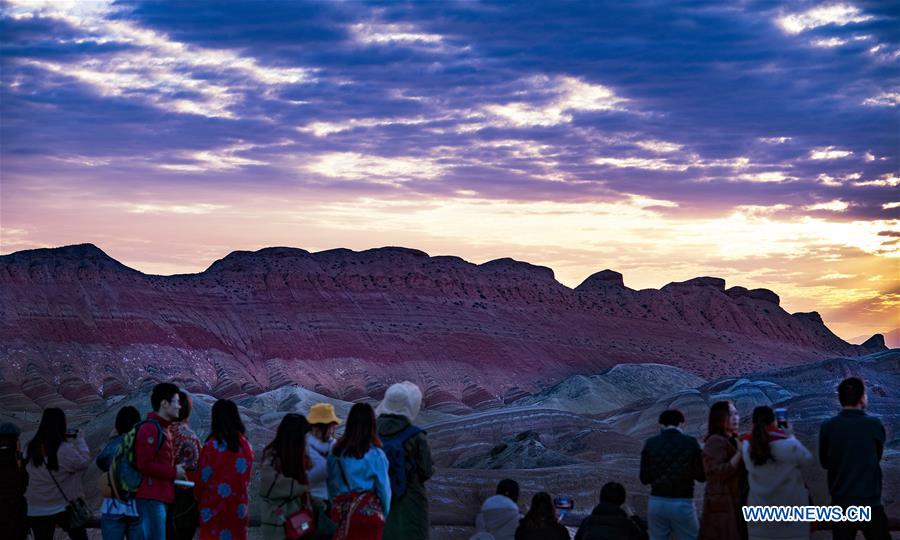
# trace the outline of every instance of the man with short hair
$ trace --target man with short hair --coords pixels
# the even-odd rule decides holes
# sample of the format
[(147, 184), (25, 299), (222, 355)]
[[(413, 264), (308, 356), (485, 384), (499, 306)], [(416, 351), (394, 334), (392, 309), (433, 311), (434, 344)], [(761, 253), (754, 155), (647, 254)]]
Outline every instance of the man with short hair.
[(884, 540), (890, 538), (887, 519), (881, 499), (882, 485), (882, 473), (880, 464), (886, 439), (885, 428), (879, 419), (865, 413), (868, 402), (864, 382), (855, 376), (842, 380), (838, 388), (838, 395), (842, 410), (836, 415), (822, 424), (819, 437), (819, 459), (823, 468), (827, 470), (828, 484), (832, 504), (845, 508), (849, 506), (870, 506), (872, 513), (870, 522), (833, 522), (832, 536), (836, 540), (855, 539), (858, 531), (862, 531), (866, 540)]
[(680, 540), (696, 540), (700, 529), (693, 501), (694, 481), (705, 482), (705, 477), (702, 460), (702, 450), (697, 440), (683, 433), (681, 427), (685, 421), (684, 413), (673, 408), (662, 412), (659, 417), (660, 434), (648, 439), (641, 453), (640, 472), (640, 482), (651, 485), (651, 495), (648, 506), (649, 535), (651, 540), (666, 540), (671, 534)]
[(174, 501), (174, 479), (186, 477), (183, 466), (175, 464), (172, 438), (169, 432), (169, 425), (179, 417), (180, 407), (179, 388), (172, 383), (159, 383), (153, 389), (151, 395), (151, 404), (153, 411), (148, 413), (145, 421), (140, 424), (135, 439), (135, 454), (136, 466), (143, 478), (136, 495), (144, 540), (166, 540), (167, 526), (167, 506)]
[(609, 482), (601, 488), (600, 497), (600, 502), (588, 517), (583, 520), (575, 536), (575, 540), (645, 540), (647, 536), (646, 532), (637, 522), (635, 516), (629, 517), (622, 507), (626, 500), (626, 491), (624, 486), (616, 482)]
[(489, 533), (496, 540), (514, 540), (516, 530), (523, 516), (519, 510), (517, 503), (519, 495), (519, 484), (513, 479), (504, 479), (499, 482), (495, 494), (484, 501), (476, 520), (476, 533)]

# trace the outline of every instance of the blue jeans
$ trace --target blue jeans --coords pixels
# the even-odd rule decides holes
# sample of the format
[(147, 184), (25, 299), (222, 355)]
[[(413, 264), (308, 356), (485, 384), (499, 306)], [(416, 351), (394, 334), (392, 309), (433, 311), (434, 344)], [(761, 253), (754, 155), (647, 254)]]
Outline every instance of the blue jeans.
[(143, 535), (142, 526), (140, 518), (121, 515), (107, 514), (102, 514), (100, 522), (102, 539), (107, 540), (143, 540)]
[(650, 540), (667, 540), (671, 538), (679, 540), (697, 540), (699, 529), (698, 519), (692, 499), (682, 499), (651, 496), (648, 505), (648, 524)]
[(166, 533), (167, 529), (166, 514), (167, 511), (166, 504), (160, 501), (145, 499), (137, 499), (138, 510), (140, 515), (141, 528), (144, 540), (166, 540)]

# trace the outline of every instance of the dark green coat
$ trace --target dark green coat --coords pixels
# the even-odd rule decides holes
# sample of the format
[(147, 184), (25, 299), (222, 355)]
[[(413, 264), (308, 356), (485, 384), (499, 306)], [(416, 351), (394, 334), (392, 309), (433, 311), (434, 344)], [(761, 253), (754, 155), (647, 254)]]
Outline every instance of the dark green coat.
[[(405, 447), (408, 458), (414, 459), (416, 466), (416, 473), (407, 477), (407, 492), (401, 497), (392, 497), (391, 508), (383, 533), (383, 540), (428, 540), (430, 526), (428, 512), (428, 499), (424, 483), (434, 474), (434, 468), (431, 453), (426, 434), (422, 432), (406, 441)], [(404, 416), (384, 414), (378, 417), (377, 422), (379, 436), (389, 436), (404, 430), (410, 423)]]

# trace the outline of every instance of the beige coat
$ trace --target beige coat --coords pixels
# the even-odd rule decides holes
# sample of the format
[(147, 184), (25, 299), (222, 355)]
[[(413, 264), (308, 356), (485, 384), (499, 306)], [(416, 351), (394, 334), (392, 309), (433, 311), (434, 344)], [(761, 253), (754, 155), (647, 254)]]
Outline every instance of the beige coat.
[(39, 467), (35, 467), (32, 461), (27, 461), (26, 468), (29, 479), (26, 495), (29, 516), (45, 516), (65, 511), (66, 505), (66, 499), (72, 501), (79, 497), (84, 497), (84, 491), (82, 481), (83, 472), (87, 469), (90, 462), (90, 453), (84, 438), (80, 438), (63, 442), (58, 449), (57, 454), (58, 470), (51, 473), (47, 468), (46, 463)]
[(301, 496), (308, 491), (308, 486), (278, 473), (272, 465), (270, 458), (265, 457), (260, 468), (260, 484), (261, 509), (260, 514), (262, 535), (265, 540), (281, 540), (285, 538), (284, 526), (285, 518), (303, 507), (303, 500)]

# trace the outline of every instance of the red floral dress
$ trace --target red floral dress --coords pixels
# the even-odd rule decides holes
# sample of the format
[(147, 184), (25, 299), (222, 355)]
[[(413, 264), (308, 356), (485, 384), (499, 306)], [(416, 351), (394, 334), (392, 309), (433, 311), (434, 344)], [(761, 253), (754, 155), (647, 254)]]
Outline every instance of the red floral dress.
[(225, 443), (212, 439), (208, 440), (201, 450), (196, 481), (195, 493), (200, 509), (200, 540), (246, 540), (249, 519), (248, 508), (248, 486), (250, 481), (253, 458), (252, 448), (246, 439), (241, 435), (239, 452), (229, 451)]

